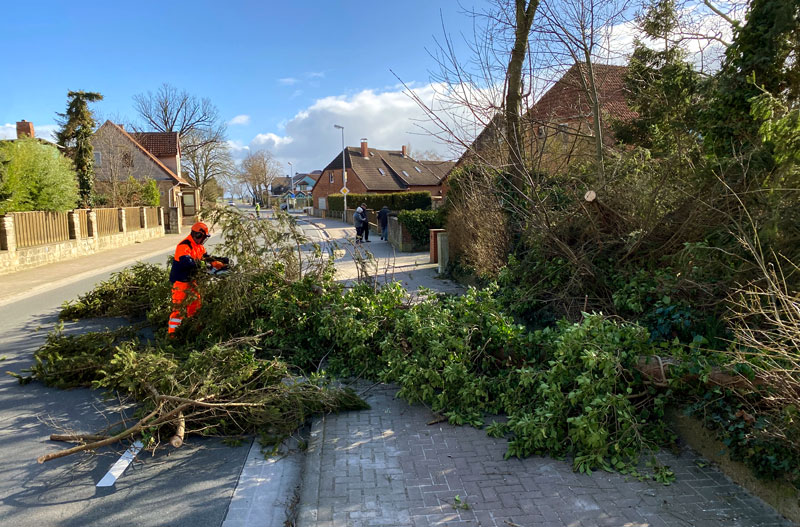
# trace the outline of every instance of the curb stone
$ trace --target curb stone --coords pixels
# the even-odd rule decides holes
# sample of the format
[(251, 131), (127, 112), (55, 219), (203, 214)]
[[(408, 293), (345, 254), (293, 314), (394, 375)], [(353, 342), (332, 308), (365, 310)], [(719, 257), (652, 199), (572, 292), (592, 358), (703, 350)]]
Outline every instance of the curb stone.
[(321, 455), (324, 442), (325, 415), (313, 418), (301, 478), (301, 489), (299, 510), (297, 516), (296, 527), (304, 527), (316, 524), (319, 495), (321, 468)]

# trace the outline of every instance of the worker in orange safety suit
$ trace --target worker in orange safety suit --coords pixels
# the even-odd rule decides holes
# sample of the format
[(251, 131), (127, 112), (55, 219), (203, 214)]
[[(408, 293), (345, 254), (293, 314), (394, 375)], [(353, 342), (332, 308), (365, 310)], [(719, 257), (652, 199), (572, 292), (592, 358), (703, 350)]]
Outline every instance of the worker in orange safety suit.
[(204, 246), (205, 241), (210, 237), (207, 225), (201, 222), (192, 225), (190, 234), (177, 245), (170, 273), (170, 281), (172, 285), (172, 302), (175, 308), (170, 315), (168, 326), (168, 334), (172, 335), (181, 324), (183, 319), (180, 307), (190, 294), (191, 301), (186, 308), (186, 317), (192, 317), (202, 305), (201, 298), (193, 278), (198, 269), (206, 262), (218, 269), (227, 267), (228, 259), (208, 255)]

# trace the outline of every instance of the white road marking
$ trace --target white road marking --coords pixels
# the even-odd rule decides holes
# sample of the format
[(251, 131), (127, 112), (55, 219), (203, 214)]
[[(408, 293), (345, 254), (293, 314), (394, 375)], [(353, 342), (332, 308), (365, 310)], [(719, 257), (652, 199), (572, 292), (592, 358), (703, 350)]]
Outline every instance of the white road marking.
[(116, 481), (122, 474), (143, 447), (142, 443), (140, 441), (136, 441), (120, 458), (97, 484), (96, 487), (109, 487), (114, 485)]

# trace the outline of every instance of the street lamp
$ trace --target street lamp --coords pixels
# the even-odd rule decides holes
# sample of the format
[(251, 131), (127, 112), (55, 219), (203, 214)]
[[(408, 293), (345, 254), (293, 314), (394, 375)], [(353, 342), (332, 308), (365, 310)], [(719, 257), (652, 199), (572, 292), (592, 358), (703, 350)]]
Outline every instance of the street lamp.
[[(347, 178), (345, 160), (345, 152), (344, 131), (344, 127), (336, 124), (334, 124), (334, 128), (341, 130), (342, 140), (342, 158), (343, 180), (343, 188), (347, 188)], [(346, 221), (347, 197), (347, 192), (344, 195), (344, 201), (343, 203), (344, 209), (343, 216), (344, 214), (343, 220)]]
[[(290, 199), (294, 199), (293, 197), (295, 192), (294, 188), (293, 173), (293, 167), (292, 162), (287, 162), (290, 167)], [(287, 207), (288, 209), (288, 204)]]

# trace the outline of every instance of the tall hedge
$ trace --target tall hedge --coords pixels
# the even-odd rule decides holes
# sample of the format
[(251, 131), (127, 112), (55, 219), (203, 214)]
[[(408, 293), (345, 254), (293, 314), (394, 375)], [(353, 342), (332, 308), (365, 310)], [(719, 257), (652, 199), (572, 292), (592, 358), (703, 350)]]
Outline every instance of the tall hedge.
[[(347, 198), (348, 204), (348, 209), (355, 209), (362, 203), (366, 203), (368, 209), (375, 210), (379, 210), (385, 205), (389, 207), (392, 211), (409, 210), (430, 210), (432, 207), (431, 195), (429, 191), (420, 191), (418, 192), (404, 192), (385, 194), (348, 194)], [(333, 194), (328, 196), (328, 210), (333, 211), (343, 211), (343, 195), (339, 194)]]

